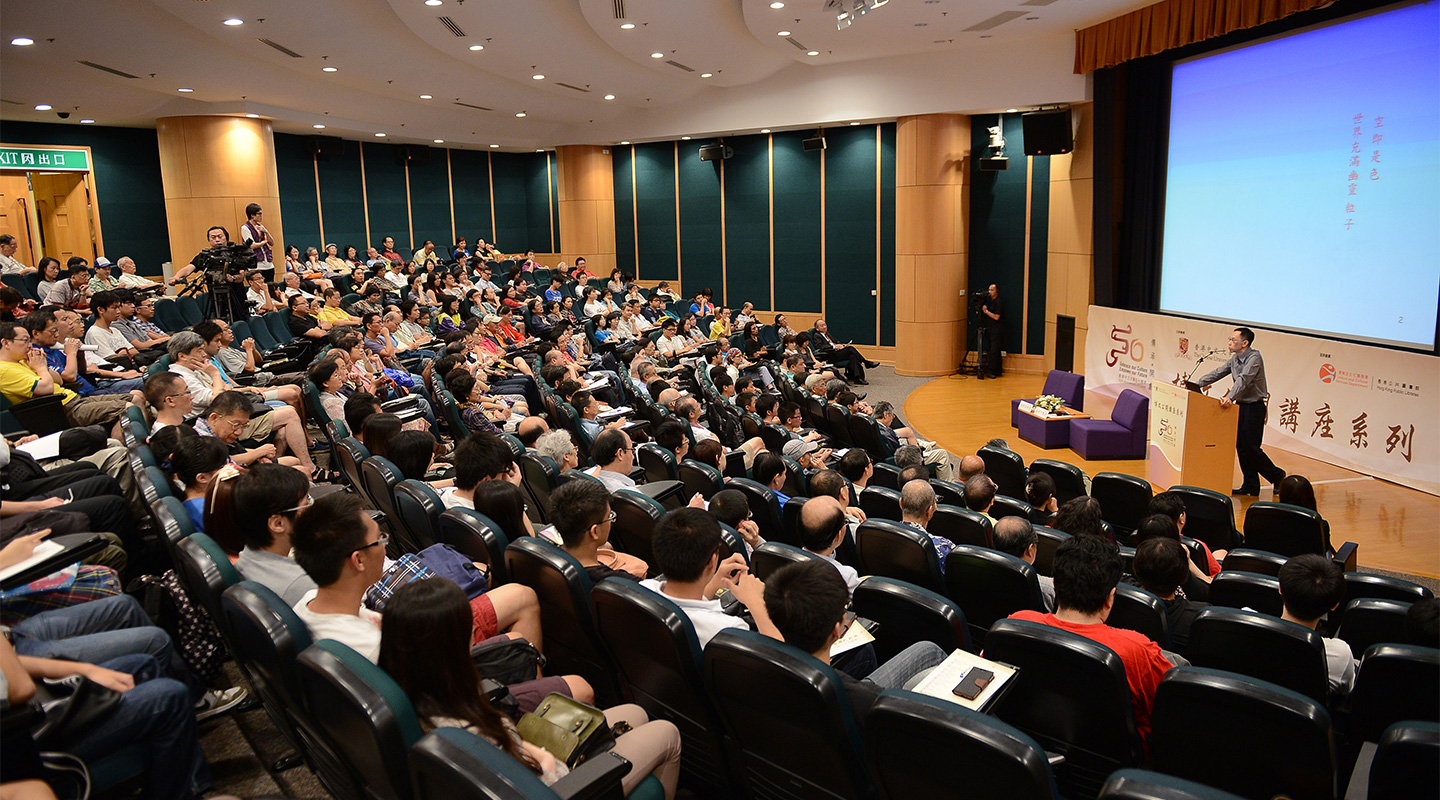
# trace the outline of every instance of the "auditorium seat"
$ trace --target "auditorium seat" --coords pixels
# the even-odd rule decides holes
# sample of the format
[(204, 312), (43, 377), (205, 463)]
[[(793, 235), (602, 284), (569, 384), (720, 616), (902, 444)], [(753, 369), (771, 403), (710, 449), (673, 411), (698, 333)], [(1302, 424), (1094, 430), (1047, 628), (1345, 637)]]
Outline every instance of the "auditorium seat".
[(890, 520), (898, 522), (902, 519), (901, 502), (901, 495), (896, 489), (879, 486), (870, 486), (859, 493), (858, 505), (868, 518)]
[(928, 525), (928, 530), (935, 535), (945, 538), (958, 545), (969, 545), (988, 548), (993, 546), (993, 525), (982, 514), (965, 508), (940, 504)]
[(1440, 723), (1407, 721), (1395, 724), (1386, 730), (1376, 750), (1369, 775), (1368, 800), (1388, 800), (1392, 798), (1433, 797), (1440, 796)]
[(220, 603), (221, 596), (228, 587), (240, 582), (240, 575), (218, 544), (205, 534), (197, 533), (179, 541), (174, 552), (176, 574), (192, 601), (202, 608), (219, 627), (223, 620)]
[(1110, 420), (1086, 419), (1076, 419), (1071, 422), (1070, 446), (1088, 460), (1121, 459), (1137, 459), (1146, 457), (1149, 399), (1134, 390), (1124, 389), (1117, 399)]
[(1037, 549), (1036, 558), (1033, 566), (1039, 574), (1053, 577), (1053, 561), (1055, 552), (1062, 543), (1072, 535), (1044, 525), (1034, 525), (1033, 528), (1037, 536)]
[(1375, 598), (1356, 598), (1344, 606), (1343, 623), (1336, 625), (1336, 637), (1349, 644), (1353, 654), (1363, 654), (1371, 647), (1378, 644), (1402, 644), (1408, 641), (1405, 626), (1405, 619), (1411, 607), (1411, 603)]
[(1153, 489), (1150, 483), (1142, 478), (1115, 472), (1100, 472), (1094, 476), (1091, 486), (1091, 496), (1100, 503), (1102, 519), (1110, 523), (1126, 541), (1147, 514), (1148, 505), (1153, 496)]
[[(552, 785), (547, 785), (530, 769), (480, 736), (460, 728), (438, 728), (420, 738), (409, 752), (409, 762), (416, 800), (566, 800), (571, 797), (592, 800), (619, 800), (623, 795), (621, 781), (633, 765), (615, 753), (604, 753), (579, 765)], [(663, 791), (652, 775), (629, 796), (641, 800), (644, 789), (658, 790), (663, 798)]]
[(751, 555), (751, 571), (763, 581), (780, 568), (788, 564), (814, 560), (825, 561), (822, 557), (796, 546), (779, 542), (765, 542), (755, 549)]
[(557, 486), (559, 472), (558, 468), (550, 458), (533, 453), (526, 452), (515, 459), (520, 469), (522, 478), (522, 487), (529, 498), (531, 510), (541, 523), (548, 523), (550, 519), (550, 494)]
[(611, 537), (615, 547), (650, 564), (655, 564), (652, 543), (655, 525), (666, 511), (660, 503), (641, 492), (629, 489), (622, 489), (611, 494), (610, 501), (611, 510), (616, 516), (611, 528)]
[(977, 454), (985, 463), (985, 473), (998, 487), (998, 494), (1013, 497), (1023, 497), (1025, 485), (1028, 478), (1028, 472), (1020, 455), (1010, 449), (986, 445), (978, 449)]
[(957, 545), (946, 558), (945, 567), (946, 595), (960, 606), (969, 624), (971, 637), (979, 645), (983, 645), (988, 631), (999, 621), (1016, 612), (1024, 610), (1046, 611), (1036, 571), (1021, 559), (1001, 552), (967, 545)]
[(1311, 698), (1322, 704), (1329, 700), (1328, 669), (1323, 641), (1319, 634), (1303, 626), (1259, 613), (1212, 606), (1201, 611), (1192, 621), (1186, 656), (1194, 666), (1235, 672), (1277, 684)]
[(879, 633), (874, 644), (877, 661), (882, 663), (912, 644), (922, 641), (932, 642), (948, 653), (958, 649), (975, 652), (964, 614), (955, 602), (944, 596), (907, 582), (880, 576), (870, 576), (863, 579), (853, 592), (852, 607), (856, 614), (879, 624)]
[[(1244, 533), (1247, 546), (1287, 556), (1293, 556), (1311, 553), (1326, 554), (1325, 538), (1322, 518), (1317, 512), (1298, 506), (1276, 502), (1258, 501), (1251, 504), (1246, 510), (1244, 518)], [(1194, 535), (1187, 524), (1186, 534)]]
[(942, 700), (902, 690), (886, 690), (876, 702), (865, 722), (865, 753), (881, 800), (913, 800), (954, 796), (1016, 800), (1052, 800), (1059, 796), (1045, 751), (1025, 733), (997, 719)]
[(994, 711), (996, 716), (1033, 737), (1047, 752), (1064, 756), (1064, 763), (1056, 767), (1056, 778), (1063, 796), (1071, 798), (1095, 797), (1107, 777), (1116, 769), (1141, 765), (1143, 752), (1123, 663), (1113, 650), (1082, 636), (1050, 626), (1019, 620), (1002, 620), (994, 625), (985, 642), (984, 657), (1017, 667), (1019, 671), (1009, 692)]
[(1213, 578), (1208, 590), (1208, 601), (1211, 605), (1239, 609), (1249, 608), (1255, 611), (1278, 618), (1283, 612), (1283, 601), (1279, 592), (1279, 579), (1260, 574), (1231, 570), (1223, 570)]
[(1282, 555), (1248, 547), (1231, 549), (1222, 565), (1222, 572), (1233, 571), (1247, 572), (1277, 577), (1280, 569), (1288, 559)]
[(874, 460), (873, 465), (873, 473), (869, 483), (870, 487), (886, 488), (897, 491), (901, 489), (899, 478), (901, 470), (896, 466), (888, 461)]
[(679, 479), (684, 487), (684, 496), (688, 498), (698, 493), (708, 501), (717, 492), (723, 490), (724, 486), (723, 477), (718, 469), (710, 465), (691, 459), (685, 459), (678, 466)]
[(933, 543), (928, 535), (902, 523), (889, 520), (871, 518), (862, 523), (856, 531), (856, 550), (859, 563), (858, 570), (862, 575), (875, 575), (905, 581), (937, 593), (944, 593), (944, 581), (939, 560)]
[(1402, 644), (1378, 644), (1356, 657), (1362, 656), (1349, 698), (1350, 712), (1349, 739), (1355, 742), (1377, 742), (1387, 727), (1403, 720), (1440, 721), (1440, 649)]
[[(392, 530), (398, 529), (394, 498), (396, 488), (402, 479), (401, 473), (389, 460), (379, 456), (371, 456), (360, 464), (361, 477), (365, 491), (375, 508), (385, 514)], [(393, 541), (388, 549), (392, 554), (405, 552), (401, 549), (403, 542)]]
[(370, 457), (369, 452), (360, 441), (352, 436), (340, 440), (332, 451), (332, 456), (335, 461), (336, 465), (348, 484), (364, 498), (368, 501), (368, 495), (365, 491), (363, 479), (360, 468), (360, 464)]
[(996, 495), (994, 503), (988, 514), (997, 521), (1004, 517), (1011, 516), (1017, 516), (1027, 520), (1033, 520), (1034, 510), (1028, 502), (1004, 495)]
[(1153, 771), (1131, 768), (1115, 771), (1106, 781), (1100, 792), (1098, 800), (1245, 800), (1241, 797), (1209, 786)]
[(932, 478), (929, 482), (936, 494), (937, 502), (942, 505), (950, 505), (965, 508), (964, 486), (960, 483)]
[(635, 446), (637, 463), (645, 470), (646, 481), (673, 480), (679, 480), (678, 467), (674, 454), (665, 448), (653, 442), (647, 442)]
[[(1083, 411), (1084, 395), (1084, 375), (1060, 370), (1051, 370), (1047, 375), (1041, 394), (1057, 396), (1063, 400), (1065, 405), (1078, 411)], [(1022, 413), (1019, 407), (1022, 402), (1034, 403), (1035, 397), (1011, 400), (1011, 427), (1019, 427)]]
[(1087, 494), (1085, 473), (1077, 466), (1062, 461), (1051, 459), (1034, 459), (1029, 466), (1030, 475), (1040, 471), (1050, 476), (1055, 484), (1055, 497), (1060, 505), (1070, 500)]
[(1112, 627), (1128, 629), (1141, 633), (1165, 650), (1173, 650), (1170, 636), (1165, 602), (1155, 595), (1143, 589), (1121, 582), (1117, 587), (1113, 606), (1106, 623)]
[(1263, 680), (1213, 669), (1182, 667), (1168, 671), (1155, 690), (1149, 742), (1152, 769), (1250, 797), (1287, 797), (1293, 800), (1335, 800), (1336, 766), (1331, 718), (1322, 701)]
[(782, 540), (784, 536), (783, 531), (783, 523), (779, 501), (773, 490), (747, 478), (729, 478), (726, 483), (726, 488), (737, 489), (745, 495), (754, 521), (759, 529), (760, 536), (767, 540)]
[[(1186, 520), (1183, 534), (1205, 543), (1212, 551), (1219, 549), (1229, 550), (1241, 545), (1242, 539), (1235, 527), (1233, 502), (1230, 496), (1210, 489), (1190, 486), (1177, 485), (1169, 487), (1169, 492), (1179, 495), (1184, 504)], [(1263, 544), (1246, 542), (1250, 547), (1286, 555), (1293, 555)]]
[(705, 682), (756, 797), (831, 798), (835, 800), (861, 800), (873, 796), (858, 725), (845, 690), (835, 670), (795, 647), (754, 632), (728, 629), (718, 633), (704, 650), (703, 667)]
[(413, 479), (406, 479), (396, 487), (394, 498), (396, 513), (397, 530), (403, 532), (408, 542), (407, 550), (417, 552), (435, 544), (440, 515), (445, 509), (439, 494), (429, 484)]
[(1338, 609), (1330, 613), (1328, 620), (1329, 630), (1337, 630), (1343, 619), (1349, 602), (1358, 598), (1386, 599), (1401, 602), (1410, 603), (1433, 598), (1434, 594), (1430, 589), (1420, 584), (1386, 575), (1357, 572), (1345, 572), (1344, 576), (1345, 584), (1345, 594)]

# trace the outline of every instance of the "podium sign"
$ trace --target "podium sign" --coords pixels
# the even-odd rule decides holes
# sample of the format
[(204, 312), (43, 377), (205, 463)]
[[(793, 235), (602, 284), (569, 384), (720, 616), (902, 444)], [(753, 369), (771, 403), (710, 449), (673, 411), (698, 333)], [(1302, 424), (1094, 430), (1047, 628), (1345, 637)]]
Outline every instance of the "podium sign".
[(1149, 418), (1148, 475), (1150, 482), (1162, 488), (1177, 485), (1197, 486), (1229, 494), (1234, 471), (1235, 450), (1234, 446), (1238, 421), (1238, 411), (1235, 407), (1221, 408), (1218, 399), (1155, 379), (1152, 383)]

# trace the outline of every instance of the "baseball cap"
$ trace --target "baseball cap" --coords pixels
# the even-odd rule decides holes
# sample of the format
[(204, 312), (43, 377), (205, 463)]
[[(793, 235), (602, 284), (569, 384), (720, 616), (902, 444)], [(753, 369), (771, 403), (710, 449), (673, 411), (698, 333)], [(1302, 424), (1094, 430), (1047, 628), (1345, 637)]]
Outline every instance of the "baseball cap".
[(818, 445), (813, 442), (809, 442), (798, 439), (792, 439), (784, 445), (783, 450), (784, 457), (797, 461), (803, 456), (807, 454), (818, 450)]
[(109, 260), (102, 256), (96, 258), (92, 266), (96, 268), (105, 267), (109, 267), (113, 264)]
[(482, 322), (485, 324), (491, 324), (498, 323), (501, 321), (500, 317), (492, 314), (493, 315), (484, 315)]

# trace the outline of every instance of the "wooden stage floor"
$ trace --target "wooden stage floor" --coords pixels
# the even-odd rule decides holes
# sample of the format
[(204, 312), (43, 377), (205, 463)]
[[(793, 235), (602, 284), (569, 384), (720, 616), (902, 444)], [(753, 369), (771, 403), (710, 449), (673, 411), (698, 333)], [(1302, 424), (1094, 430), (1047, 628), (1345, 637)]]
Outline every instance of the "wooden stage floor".
[[(1359, 546), (1360, 568), (1375, 568), (1435, 578), (1440, 577), (1440, 498), (1431, 495), (1269, 446), (1265, 449), (1275, 463), (1288, 472), (1304, 475), (1315, 485), (1319, 513), (1331, 523), (1333, 542), (1355, 541)], [(957, 455), (975, 452), (993, 438), (1003, 438), (1028, 463), (1037, 458), (1049, 458), (1073, 463), (1091, 475), (1107, 470), (1146, 478), (1146, 460), (1088, 461), (1070, 448), (1044, 450), (1020, 438), (1017, 430), (1009, 426), (1011, 398), (1036, 396), (1043, 386), (1044, 376), (1010, 374), (996, 380), (978, 380), (972, 377), (950, 376), (933, 380), (912, 391), (904, 403), (905, 419), (925, 437), (936, 441)], [(1235, 498), (1237, 528), (1242, 526), (1245, 509), (1257, 499), (1272, 500), (1269, 484), (1262, 486), (1261, 497)], [(1241, 481), (1238, 460), (1235, 467), (1234, 486)]]

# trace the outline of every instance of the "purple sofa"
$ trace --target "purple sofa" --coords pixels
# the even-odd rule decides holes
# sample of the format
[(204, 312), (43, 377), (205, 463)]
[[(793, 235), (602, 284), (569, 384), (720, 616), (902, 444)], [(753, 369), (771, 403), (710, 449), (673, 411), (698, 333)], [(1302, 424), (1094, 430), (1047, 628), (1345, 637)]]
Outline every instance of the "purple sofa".
[[(1065, 405), (1078, 411), (1083, 411), (1084, 393), (1084, 375), (1058, 370), (1051, 370), (1048, 374), (1042, 391), (1042, 395), (1054, 395), (1062, 398)], [(1022, 402), (1034, 402), (1034, 398), (1012, 400), (1011, 426), (1019, 428), (1022, 415), (1019, 407)]]
[(1070, 431), (1070, 446), (1087, 460), (1144, 458), (1146, 454), (1146, 441), (1148, 433), (1148, 413), (1149, 399), (1134, 390), (1125, 389), (1118, 397), (1110, 420), (1081, 419), (1072, 421)]

